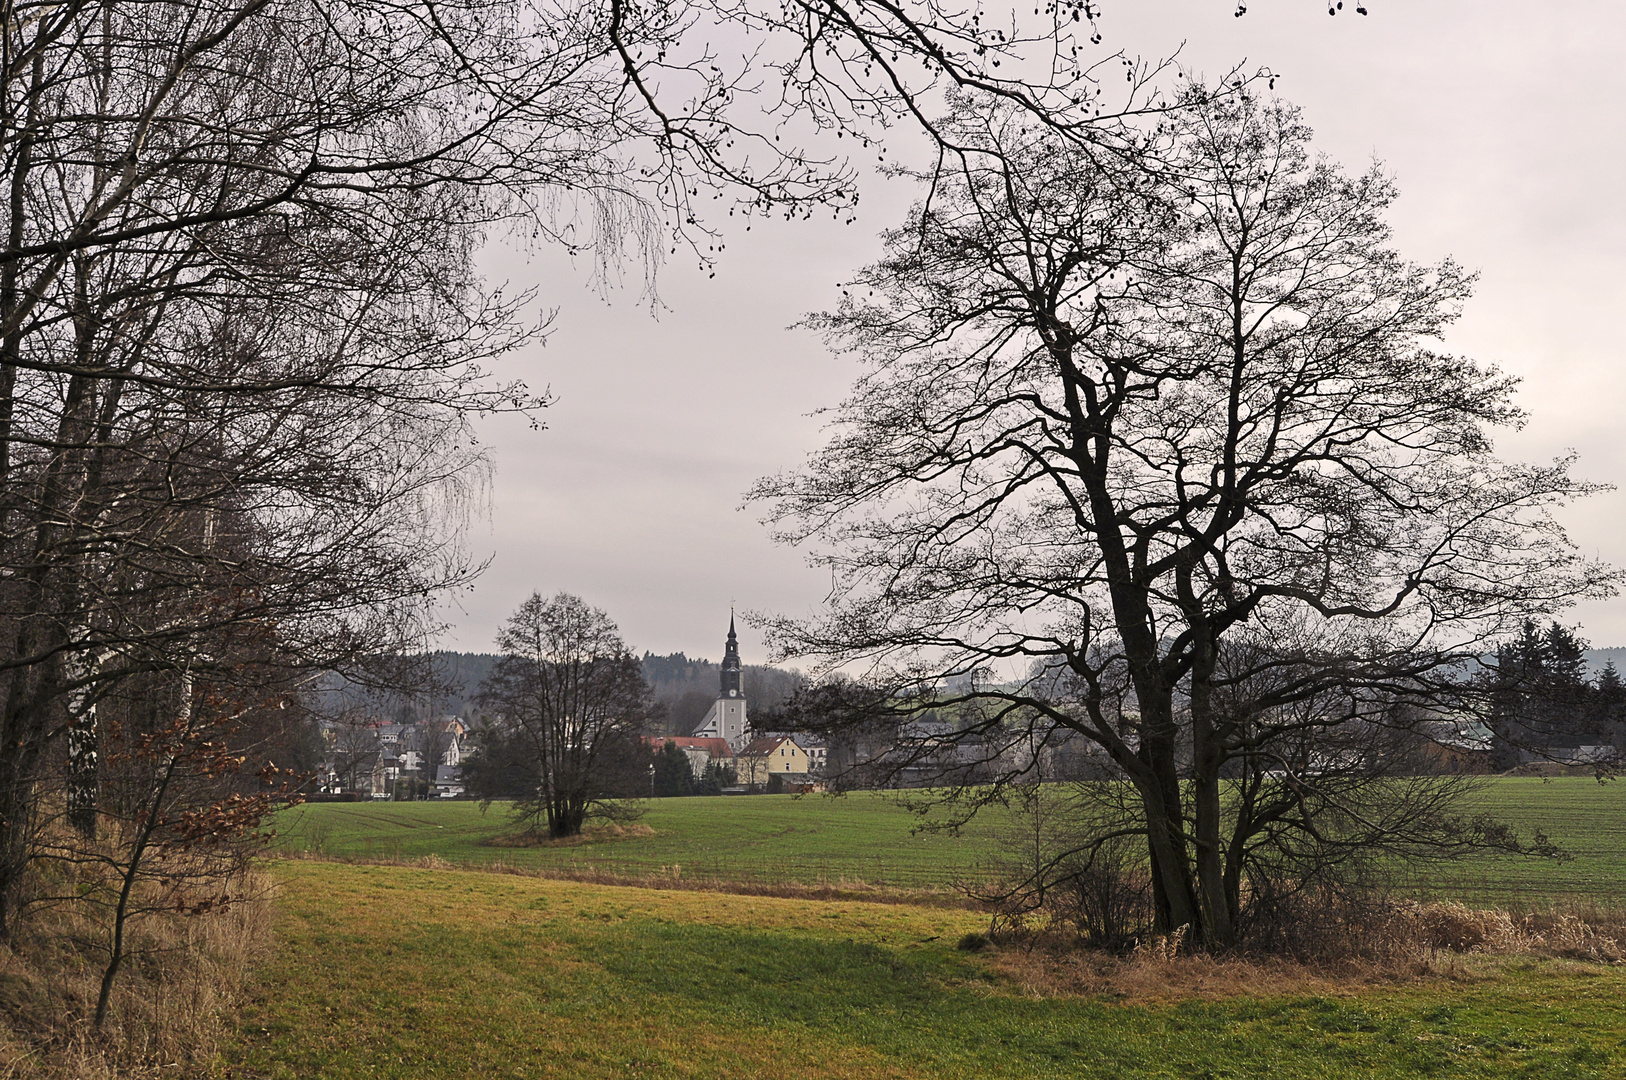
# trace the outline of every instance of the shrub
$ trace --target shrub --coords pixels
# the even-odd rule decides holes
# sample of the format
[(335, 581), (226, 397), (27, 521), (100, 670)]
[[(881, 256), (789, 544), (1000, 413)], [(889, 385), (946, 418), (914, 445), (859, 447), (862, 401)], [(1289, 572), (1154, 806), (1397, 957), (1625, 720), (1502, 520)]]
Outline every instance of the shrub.
[(977, 932), (968, 932), (957, 941), (956, 948), (962, 951), (971, 952), (977, 952), (982, 950), (990, 944), (990, 940), (987, 935)]

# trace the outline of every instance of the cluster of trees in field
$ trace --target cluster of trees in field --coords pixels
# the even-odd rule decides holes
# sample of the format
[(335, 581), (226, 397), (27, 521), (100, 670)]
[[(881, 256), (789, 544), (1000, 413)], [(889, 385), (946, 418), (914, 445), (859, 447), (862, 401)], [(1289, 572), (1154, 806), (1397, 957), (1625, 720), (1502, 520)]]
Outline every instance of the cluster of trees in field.
[(717, 761), (709, 762), (697, 778), (687, 756), (675, 743), (667, 742), (651, 756), (653, 765), (651, 795), (658, 798), (721, 795), (724, 789), (736, 786), (737, 778), (734, 768)]
[(1612, 767), (1626, 756), (1626, 688), (1612, 659), (1607, 657), (1595, 676), (1589, 677), (1587, 643), (1573, 631), (1551, 620), (1544, 630), (1533, 620), (1526, 621), (1516, 637), (1500, 644), (1481, 679), (1489, 696), (1489, 722), (1495, 737), (1491, 753), (1498, 772), (1531, 761), (1553, 760), (1599, 767)]
[[(484, 800), (513, 799), (513, 817), (525, 829), (557, 838), (577, 835), (592, 816), (621, 821), (639, 813), (630, 799), (715, 794), (736, 783), (732, 768), (714, 761), (697, 778), (687, 756), (671, 742), (658, 746), (653, 736), (690, 733), (704, 714), (681, 718), (676, 732), (661, 690), (682, 702), (686, 696), (703, 694), (707, 709), (717, 698), (717, 665), (680, 654), (634, 656), (605, 612), (566, 592), (546, 599), (535, 593), (509, 618), (497, 639), (501, 652), (472, 700), (481, 714), (461, 769), (467, 794)], [(770, 704), (788, 701), (801, 684), (800, 674), (766, 667), (744, 668), (746, 697), (762, 691), (770, 695)]]
[(482, 685), (478, 700), (488, 719), (476, 732), (474, 750), (462, 765), (468, 793), (484, 799), (511, 798), (513, 818), (527, 830), (558, 838), (578, 835), (591, 815), (615, 820), (637, 815), (628, 800), (651, 793), (655, 771), (652, 752), (642, 738), (653, 726), (659, 710), (638, 658), (631, 653), (608, 615), (569, 593), (546, 598), (535, 593), (516, 610), (499, 633), (500, 658)]
[[(360, 685), (331, 673), (303, 697), (309, 716), (297, 730), (297, 750), (283, 762), (303, 779), (305, 791), (355, 793), (385, 791), (398, 798), (439, 797), (457, 790), (480, 798), (525, 798), (531, 774), (512, 763), (494, 767), (496, 757), (512, 758), (518, 749), (508, 738), (513, 726), (499, 709), (500, 701), (489, 693), (494, 677), (510, 656), (442, 651), (389, 658), (394, 674), (385, 688)], [(650, 736), (691, 734), (717, 697), (719, 664), (678, 653), (660, 656), (645, 651), (637, 665), (653, 701), (643, 723), (624, 732), (629, 740)], [(630, 779), (610, 786), (627, 796), (713, 794), (735, 783), (731, 770), (719, 764), (699, 776), (674, 772), (658, 751), (635, 747), (618, 767)], [(751, 703), (771, 711), (789, 700), (804, 680), (799, 672), (750, 664), (742, 669), (744, 691)], [(479, 747), (485, 756), (476, 758), (464, 784), (462, 753)]]

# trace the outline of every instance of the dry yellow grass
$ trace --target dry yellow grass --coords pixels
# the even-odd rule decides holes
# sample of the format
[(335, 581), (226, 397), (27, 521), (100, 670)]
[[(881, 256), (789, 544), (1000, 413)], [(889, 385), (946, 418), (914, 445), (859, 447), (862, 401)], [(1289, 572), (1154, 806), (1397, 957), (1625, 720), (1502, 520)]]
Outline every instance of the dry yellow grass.
[[(1005, 949), (994, 955), (993, 965), (1018, 993), (1040, 999), (1063, 997), (1102, 997), (1128, 1004), (1164, 1004), (1193, 999), (1211, 1001), (1240, 997), (1341, 994), (1379, 987), (1416, 983), (1445, 973), (1442, 968), (1424, 961), (1382, 964), (1347, 964), (1334, 967), (1308, 965), (1289, 960), (1232, 956), (1189, 955), (1161, 956), (1152, 951), (1121, 958), (1098, 953)], [(1468, 973), (1462, 970), (1452, 976), (1460, 978)]]
[(1619, 930), (1605, 922), (1601, 925), (1572, 912), (1547, 912), (1518, 915), (1502, 909), (1472, 908), (1454, 901), (1399, 906), (1391, 916), (1388, 932), (1399, 942), (1418, 952), (1486, 953), (1500, 955), (1535, 954), (1614, 963), (1626, 961), (1626, 952), (1619, 943)]
[(482, 846), (502, 848), (550, 848), (573, 847), (652, 837), (657, 833), (648, 825), (634, 822), (626, 825), (616, 823), (592, 824), (586, 825), (578, 835), (555, 838), (539, 832), (525, 832), (492, 836), (482, 841)]
[(132, 953), (114, 986), (108, 1022), (99, 1033), (90, 1024), (99, 988), (107, 929), (75, 907), (39, 912), (25, 924), (14, 950), (0, 950), (0, 1079), (29, 1080), (138, 1080), (196, 1070), (213, 1057), (245, 983), (272, 948), (272, 879), (253, 873), (231, 889), (248, 899), (206, 914), (193, 916), (147, 916), (136, 922), (131, 940)]
[(1155, 937), (1139, 945), (1125, 958), (1088, 950), (1046, 948), (1043, 926), (1029, 928), (1035, 948), (1005, 948), (993, 959), (997, 969), (1021, 992), (1038, 998), (1096, 995), (1138, 1003), (1264, 995), (1340, 993), (1373, 986), (1412, 984), (1437, 977), (1457, 981), (1494, 977), (1502, 968), (1501, 959), (1517, 956), (1573, 959), (1610, 964), (1626, 963), (1626, 958), (1613, 925), (1597, 925), (1574, 913), (1513, 913), (1499, 909), (1473, 908), (1456, 902), (1403, 902), (1375, 914), (1358, 951), (1352, 948), (1330, 948), (1328, 957), (1313, 961), (1253, 955), (1218, 956), (1187, 953), (1182, 933)]

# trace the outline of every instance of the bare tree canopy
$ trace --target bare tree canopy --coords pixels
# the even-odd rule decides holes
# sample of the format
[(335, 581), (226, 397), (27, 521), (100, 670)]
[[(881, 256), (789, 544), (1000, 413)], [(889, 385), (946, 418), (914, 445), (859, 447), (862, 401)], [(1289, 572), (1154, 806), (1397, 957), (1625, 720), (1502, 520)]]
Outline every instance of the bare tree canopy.
[[(208, 843), (225, 843), (258, 827), (211, 759), (202, 781), (168, 786), (147, 758), (125, 754), (123, 701), (139, 686), (151, 701), (191, 703), (181, 727), (146, 719), (184, 744), (268, 759), (303, 679), (328, 670), (366, 681), (374, 659), (420, 648), (438, 597), (479, 571), (461, 544), (461, 525), (482, 494), (486, 465), (470, 424), (480, 414), (541, 409), (546, 397), (489, 375), (493, 362), (546, 329), (531, 301), (480, 279), (474, 256), (494, 236), (528, 238), (589, 255), (604, 275), (626, 260), (648, 272), (681, 247), (706, 261), (718, 246), (700, 209), (715, 198), (732, 213), (840, 211), (855, 202), (854, 173), (836, 152), (803, 149), (826, 133), (870, 137), (940, 85), (977, 84), (1037, 107), (1042, 99), (1076, 111), (1057, 127), (1088, 122), (1097, 97), (1093, 73), (1070, 58), (1068, 11), (1041, 15), (1032, 34), (1010, 35), (936, 4), (639, 3), (632, 0), (291, 0), (34, 0), (7, 5), (0, 26), (0, 153), (7, 183), (0, 263), (0, 941), (38, 893), (28, 876), (43, 854), (69, 864), (96, 842), (129, 888), (143, 878), (143, 852), (179, 852), (162, 831), (192, 818), (217, 823)], [(1022, 54), (1022, 75), (995, 77), (999, 59)], [(109, 980), (123, 956), (113, 933)]]
[(868, 674), (859, 684), (830, 684), (804, 704), (831, 725), (936, 711), (942, 724), (917, 728), (910, 761), (941, 760), (990, 782), (967, 797), (999, 798), (1004, 783), (1034, 776), (1043, 751), (1080, 740), (1136, 792), (1126, 829), (1146, 838), (1160, 926), (1218, 948), (1237, 942), (1247, 903), (1356, 851), (1402, 855), (1518, 842), (1488, 823), (1461, 820), (1438, 786), (1374, 782), (1396, 769), (1423, 720), (1461, 704), (1463, 665), (1528, 617), (1613, 588), (1614, 572), (1576, 555), (1551, 510), (1588, 491), (1566, 467), (1509, 464), (1494, 457), (1490, 430), (1519, 422), (1510, 380), (1488, 366), (1437, 351), (1473, 281), (1457, 264), (1416, 265), (1392, 251), (1383, 217), (1396, 188), (1378, 166), (1354, 177), (1311, 152), (1309, 131), (1293, 106), (1243, 90), (1221, 97), (1195, 89), (1156, 125), (1106, 124), (1071, 138), (988, 96), (959, 97), (941, 126), (957, 150), (921, 179), (929, 189), (904, 226), (886, 234), (886, 257), (852, 278), (840, 309), (809, 321), (870, 366), (834, 417), (833, 436), (803, 470), (763, 481), (756, 492), (788, 541), (809, 544), (837, 582), (830, 614), (814, 621), (773, 620), (779, 650)]

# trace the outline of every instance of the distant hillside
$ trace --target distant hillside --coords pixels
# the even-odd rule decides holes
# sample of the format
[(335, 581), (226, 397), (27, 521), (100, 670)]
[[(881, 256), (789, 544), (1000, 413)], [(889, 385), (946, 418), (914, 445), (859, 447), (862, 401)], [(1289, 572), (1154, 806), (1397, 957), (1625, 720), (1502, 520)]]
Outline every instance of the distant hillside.
[[(439, 651), (430, 655), (433, 687), (417, 693), (383, 695), (376, 707), (380, 713), (405, 719), (414, 716), (457, 714), (474, 720), (479, 712), (474, 699), (499, 658), (492, 654)], [(718, 696), (720, 665), (703, 658), (690, 658), (681, 652), (663, 656), (647, 653), (641, 658), (643, 672), (666, 711), (663, 723), (665, 734), (687, 734), (693, 731)], [(754, 712), (782, 704), (804, 679), (800, 672), (761, 665), (745, 665), (742, 669), (742, 686)], [(344, 681), (339, 679), (331, 689), (343, 689)]]
[(437, 651), (426, 655), (374, 657), (368, 664), (366, 677), (352, 677), (329, 671), (309, 683), (307, 704), (320, 716), (330, 719), (354, 710), (403, 723), (446, 715), (459, 715), (472, 720), (479, 711), (473, 700), (481, 684), (498, 658), (494, 655)]
[[(317, 686), (319, 693), (372, 698), (377, 712), (400, 719), (450, 714), (476, 719), (479, 711), (473, 700), (499, 658), (493, 654), (440, 651), (431, 654), (433, 687), (419, 692), (370, 694), (355, 689), (339, 676), (332, 676)], [(693, 731), (718, 696), (719, 664), (703, 658), (690, 658), (681, 652), (660, 656), (646, 652), (641, 659), (643, 672), (666, 711), (663, 726), (666, 734), (682, 735)], [(742, 669), (744, 692), (755, 716), (783, 703), (805, 680), (801, 672), (762, 665), (746, 665)], [(1609, 661), (1626, 677), (1626, 647), (1592, 648), (1584, 653), (1588, 677), (1594, 680)]]
[[(1590, 680), (1595, 679), (1602, 671), (1607, 663), (1612, 661), (1619, 672), (1626, 678), (1626, 647), (1588, 649), (1583, 654), (1586, 671), (1586, 677)], [(1495, 661), (1495, 654), (1488, 654), (1481, 659), (1483, 665), (1493, 665)]]
[(1613, 661), (1616, 669), (1626, 676), (1626, 647), (1611, 647), (1607, 648), (1588, 649), (1584, 654), (1589, 677), (1595, 678), (1603, 669), (1606, 663)]
[[(720, 665), (705, 659), (689, 658), (682, 652), (660, 656), (646, 652), (642, 659), (644, 675), (654, 689), (656, 699), (666, 707), (665, 734), (686, 735), (694, 730), (718, 696)], [(800, 672), (761, 665), (744, 665), (741, 670), (743, 690), (752, 712), (775, 707), (784, 702), (804, 680)]]
[(473, 700), (499, 658), (493, 654), (438, 651), (432, 655), (432, 668), (437, 686), (436, 703), (445, 705), (441, 712), (473, 716)]

